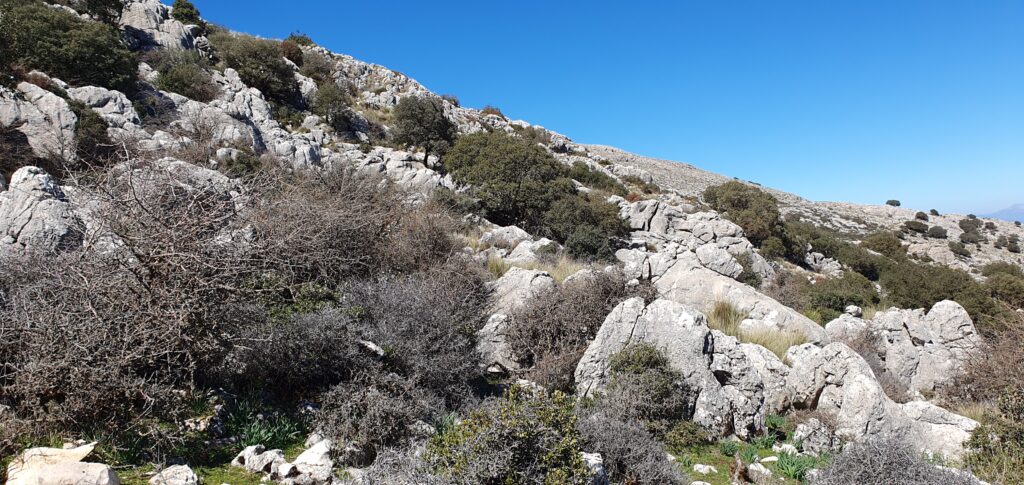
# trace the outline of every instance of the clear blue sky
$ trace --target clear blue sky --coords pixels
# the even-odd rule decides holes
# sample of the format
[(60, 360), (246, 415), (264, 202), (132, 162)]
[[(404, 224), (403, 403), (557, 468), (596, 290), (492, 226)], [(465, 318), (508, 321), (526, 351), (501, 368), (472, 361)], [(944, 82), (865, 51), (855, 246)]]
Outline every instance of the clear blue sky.
[(507, 115), (551, 128), (581, 142), (607, 144), (645, 155), (688, 162), (710, 170), (800, 194), (811, 199), (881, 203), (893, 197), (914, 208), (986, 213), (1024, 200), (1024, 1), (875, 0), (737, 1), (445, 1), (441, 2), (226, 0), (193, 0), (205, 18), (237, 30), (269, 37), (282, 37), (298, 29), (329, 49), (406, 73), (436, 92), (457, 95), (465, 106), (496, 105)]

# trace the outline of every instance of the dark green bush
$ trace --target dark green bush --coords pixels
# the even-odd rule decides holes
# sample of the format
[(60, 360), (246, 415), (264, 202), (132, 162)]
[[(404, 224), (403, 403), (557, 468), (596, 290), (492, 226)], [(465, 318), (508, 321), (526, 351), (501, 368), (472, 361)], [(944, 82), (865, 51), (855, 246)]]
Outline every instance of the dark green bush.
[(594, 257), (610, 260), (614, 254), (614, 247), (610, 238), (622, 238), (628, 233), (628, 225), (619, 215), (618, 206), (596, 197), (574, 196), (564, 197), (553, 203), (551, 207), (544, 215), (544, 225), (555, 239), (565, 242), (566, 249), (575, 257), (581, 258)]
[(940, 216), (941, 214), (936, 209), (932, 209), (928, 212), (933, 216)]
[(322, 117), (326, 123), (338, 133), (344, 133), (353, 130), (352, 119), (353, 113), (350, 107), (353, 101), (348, 91), (331, 80), (321, 83), (314, 99), (312, 109), (314, 113)]
[(874, 233), (865, 238), (861, 245), (863, 247), (874, 251), (891, 258), (896, 258), (906, 254), (906, 249), (899, 238), (894, 233), (886, 231)]
[(336, 83), (332, 76), (334, 68), (332, 60), (320, 52), (310, 50), (303, 53), (303, 61), (300, 68), (301, 74), (314, 80), (320, 85), (328, 82)]
[(994, 243), (994, 247), (997, 249), (1001, 249), (1006, 247), (1009, 243), (1009, 242), (1008, 238), (1004, 235), (1000, 235)]
[(124, 7), (124, 0), (81, 0), (73, 5), (77, 11), (90, 15), (94, 19), (104, 22), (108, 24), (115, 25)]
[(927, 235), (928, 237), (938, 239), (946, 239), (948, 236), (947, 230), (940, 226), (936, 225), (928, 229)]
[(777, 201), (773, 196), (757, 188), (735, 181), (731, 181), (724, 184), (707, 188), (703, 195), (704, 201), (716, 211), (723, 213), (725, 217), (742, 227), (746, 235), (755, 245), (759, 245), (772, 236), (777, 236), (781, 231), (780, 213)]
[(970, 217), (963, 219), (958, 222), (959, 227), (965, 232), (975, 232), (982, 227), (982, 222), (975, 217)]
[(78, 119), (75, 128), (75, 148), (76, 154), (86, 165), (95, 166), (104, 164), (106, 160), (114, 151), (114, 145), (107, 133), (108, 124), (100, 115), (79, 101), (71, 100), (68, 104)]
[(897, 207), (901, 206), (901, 202), (899, 200), (891, 199), (886, 201), (886, 205)]
[(443, 103), (438, 99), (428, 96), (410, 96), (401, 99), (395, 109), (394, 114), (395, 126), (394, 141), (400, 144), (423, 148), (425, 160), (431, 152), (443, 156), (448, 150), (454, 141), (457, 134), (457, 127), (445, 116)]
[(290, 34), (286, 39), (286, 41), (289, 41), (300, 46), (310, 47), (315, 45), (314, 41), (307, 35), (297, 31)]
[(926, 233), (928, 229), (928, 225), (923, 222), (919, 220), (912, 220), (910, 221), (906, 221), (903, 226), (906, 230), (922, 234)]
[(979, 329), (991, 325), (994, 318), (1002, 311), (984, 287), (966, 272), (944, 266), (920, 264), (908, 261), (891, 263), (883, 272), (880, 282), (886, 293), (884, 303), (902, 308), (930, 308), (933, 304), (946, 299), (956, 301), (966, 309)]
[(983, 227), (987, 230), (993, 232), (997, 231), (997, 226), (991, 221), (986, 221)]
[(915, 219), (918, 220), (926, 222), (929, 221), (929, 215), (924, 212), (918, 211), (915, 215)]
[(1006, 273), (996, 273), (988, 278), (985, 284), (993, 298), (1008, 305), (1013, 309), (1020, 309), (1024, 308), (1024, 277), (1011, 275)]
[(209, 39), (216, 56), (225, 67), (235, 69), (245, 84), (261, 91), (267, 99), (279, 104), (291, 106), (300, 103), (299, 87), (292, 68), (286, 63), (281, 55), (278, 42), (243, 35), (220, 31), (210, 35)]
[(984, 236), (974, 230), (962, 233), (959, 238), (962, 243), (967, 244), (979, 244), (985, 240)]
[(971, 253), (969, 251), (962, 242), (954, 241), (950, 241), (948, 244), (949, 249), (956, 255), (963, 257), (970, 257)]
[(1024, 279), (1024, 268), (1015, 264), (1007, 262), (993, 262), (995, 263), (990, 263), (984, 266), (981, 271), (983, 276), (989, 277), (998, 274), (1004, 274)]
[(211, 102), (219, 93), (219, 89), (212, 79), (207, 62), (199, 53), (191, 51), (164, 51), (155, 62), (154, 68), (160, 73), (155, 86), (161, 90), (176, 93), (200, 102)]
[(575, 162), (569, 172), (569, 177), (577, 181), (590, 188), (603, 190), (616, 195), (625, 196), (629, 190), (614, 178), (598, 170), (591, 168), (582, 162)]
[(137, 72), (137, 64), (133, 55), (124, 44), (119, 31), (112, 26), (102, 23), (85, 21), (70, 13), (46, 6), (40, 1), (2, 0), (0, 4), (0, 50), (4, 55), (3, 62), (8, 65), (17, 65), (29, 69), (36, 69), (74, 85), (95, 85), (130, 93), (134, 88)]
[(646, 181), (639, 177), (632, 175), (627, 175), (622, 177), (623, 182), (633, 187), (638, 189), (645, 194), (657, 194), (662, 192), (659, 186), (655, 183)]
[(986, 417), (974, 431), (966, 446), (969, 451), (964, 461), (978, 477), (993, 483), (1012, 483), (1024, 474), (1024, 390), (1018, 387), (1006, 389), (998, 402), (998, 414)]
[(173, 5), (171, 14), (173, 18), (185, 24), (203, 25), (199, 10), (188, 0), (175, 0)]
[(472, 412), (459, 423), (430, 440), (425, 457), (438, 475), (447, 477), (459, 483), (499, 484), (528, 483), (561, 484), (590, 484), (590, 474), (580, 455), (579, 440), (572, 399), (558, 392), (549, 395), (544, 392), (535, 392), (517, 385), (509, 389), (501, 399), (491, 400)]
[(818, 311), (826, 322), (838, 317), (848, 305), (855, 305), (863, 307), (873, 306), (879, 302), (879, 298), (874, 286), (867, 278), (860, 274), (852, 271), (848, 271), (840, 278), (831, 278), (808, 287), (809, 295), (809, 302), (812, 308)]

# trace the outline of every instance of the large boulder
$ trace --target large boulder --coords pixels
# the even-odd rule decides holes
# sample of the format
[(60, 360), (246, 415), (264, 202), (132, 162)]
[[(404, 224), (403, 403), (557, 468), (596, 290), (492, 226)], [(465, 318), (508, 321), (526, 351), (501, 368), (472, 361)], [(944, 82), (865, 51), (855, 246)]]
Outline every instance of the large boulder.
[(40, 168), (28, 166), (18, 169), (12, 177), (8, 190), (0, 193), (0, 253), (8, 253), (29, 249), (51, 252), (72, 250), (78, 248), (82, 241), (82, 227), (62, 189), (52, 177)]
[[(601, 393), (607, 384), (611, 357), (634, 342), (648, 344), (663, 350), (671, 367), (680, 373), (692, 395), (693, 421), (722, 436), (733, 434), (746, 438), (763, 427), (763, 419), (768, 409), (765, 399), (765, 384), (758, 369), (748, 358), (743, 346), (733, 338), (709, 329), (704, 314), (682, 304), (660, 299), (646, 305), (641, 298), (631, 298), (619, 304), (608, 316), (577, 366), (575, 373), (578, 395), (591, 396)], [(772, 364), (763, 367), (776, 367)]]
[(163, 48), (168, 49), (195, 49), (199, 31), (172, 18), (170, 8), (157, 0), (131, 0), (126, 2), (120, 20), (120, 24), (130, 45), (137, 49)]
[(932, 454), (955, 459), (963, 453), (963, 444), (976, 426), (977, 422), (922, 401), (899, 404), (887, 397), (868, 365), (861, 356), (842, 343), (833, 343), (823, 347), (807, 344), (791, 348), (786, 356), (792, 367), (786, 380), (793, 406), (799, 409), (814, 409), (834, 418), (836, 436), (845, 442), (855, 442), (892, 437), (906, 441), (921, 453)]
[(108, 134), (115, 140), (127, 135), (133, 135), (146, 136), (142, 129), (141, 121), (133, 106), (132, 102), (121, 92), (93, 86), (66, 89), (71, 98), (81, 102), (98, 113), (108, 125)]
[(0, 126), (13, 127), (24, 136), (24, 141), (34, 156), (42, 158), (54, 158), (68, 160), (75, 160), (75, 127), (77, 123), (77, 117), (63, 98), (34, 84), (22, 82), (16, 86), (16, 92), (0, 86)]
[(507, 329), (511, 318), (504, 314), (492, 314), (485, 325), (477, 332), (477, 344), (476, 349), (481, 357), (481, 365), (489, 374), (503, 374), (509, 371), (519, 370), (519, 366), (507, 341)]
[(686, 252), (675, 259), (667, 271), (653, 282), (663, 298), (701, 309), (711, 309), (716, 302), (725, 302), (731, 304), (739, 311), (747, 315), (747, 320), (743, 324), (745, 329), (754, 330), (800, 333), (810, 342), (826, 342), (828, 338), (824, 330), (820, 325), (794, 310), (781, 304), (751, 287), (703, 266), (693, 253)]
[(150, 485), (199, 485), (199, 478), (191, 468), (186, 465), (172, 465), (161, 470), (151, 477), (149, 481)]
[(826, 331), (832, 340), (851, 343), (864, 339), (873, 345), (879, 361), (883, 363), (885, 369), (903, 389), (913, 394), (934, 392), (937, 386), (959, 374), (971, 357), (979, 351), (982, 341), (967, 311), (958, 303), (946, 300), (937, 303), (926, 313), (923, 309), (909, 310), (893, 309), (877, 313), (872, 320), (864, 320), (845, 314), (827, 324)]

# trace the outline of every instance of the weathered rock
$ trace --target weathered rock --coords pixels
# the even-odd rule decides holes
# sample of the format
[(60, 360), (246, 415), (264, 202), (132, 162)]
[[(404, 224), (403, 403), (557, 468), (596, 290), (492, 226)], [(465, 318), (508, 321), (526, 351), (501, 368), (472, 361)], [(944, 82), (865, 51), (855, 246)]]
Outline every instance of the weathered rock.
[(861, 307), (854, 305), (849, 305), (845, 307), (844, 312), (846, 314), (858, 318), (862, 317), (863, 311)]
[(754, 463), (747, 466), (746, 473), (749, 480), (756, 485), (766, 485), (775, 483), (772, 472), (765, 466), (759, 463)]
[(536, 270), (530, 270), (513, 266), (500, 278), (488, 284), (493, 293), (492, 312), (511, 315), (526, 305), (533, 299), (554, 290), (556, 285), (554, 280), (547, 272)]
[(170, 8), (156, 0), (133, 0), (125, 3), (120, 20), (120, 24), (125, 33), (130, 45), (137, 49), (147, 49), (157, 47), (169, 49), (192, 49), (196, 47), (196, 39), (195, 32), (183, 23), (172, 18), (170, 14)]
[(232, 460), (231, 465), (243, 468), (252, 473), (271, 473), (275, 466), (287, 463), (285, 459), (283, 451), (278, 449), (268, 450), (262, 445), (254, 445), (245, 448)]
[(849, 343), (868, 338), (877, 348), (879, 362), (883, 363), (886, 371), (895, 378), (902, 390), (912, 394), (933, 392), (938, 384), (946, 382), (960, 373), (973, 354), (980, 350), (981, 339), (968, 313), (957, 302), (943, 301), (935, 304), (927, 314), (922, 310), (904, 310), (894, 309), (877, 313), (873, 319), (868, 321), (845, 314), (827, 324), (826, 331), (832, 340)]
[(805, 262), (810, 268), (819, 273), (833, 277), (841, 277), (843, 274), (842, 265), (834, 259), (825, 257), (822, 253), (814, 252), (809, 252), (805, 257)]
[(141, 121), (130, 100), (123, 93), (93, 86), (71, 88), (66, 91), (70, 97), (81, 102), (98, 113), (108, 125), (108, 133), (114, 141), (123, 135), (134, 134), (145, 136), (141, 126)]
[(198, 485), (199, 481), (198, 477), (191, 468), (186, 465), (173, 465), (161, 470), (149, 480), (150, 485)]
[(796, 427), (793, 434), (793, 441), (800, 443), (802, 452), (813, 455), (827, 454), (831, 454), (839, 451), (842, 443), (836, 438), (834, 430), (817, 418), (811, 418)]
[(0, 253), (30, 249), (48, 252), (73, 250), (79, 247), (82, 241), (82, 227), (63, 191), (53, 178), (39, 167), (21, 167), (14, 173), (8, 190), (0, 193)]
[(735, 279), (742, 273), (743, 268), (728, 251), (720, 248), (713, 244), (706, 244), (697, 248), (696, 253), (698, 259), (703, 266), (722, 275)]
[(530, 264), (540, 262), (544, 254), (554, 254), (562, 248), (558, 243), (546, 238), (542, 238), (536, 241), (530, 240), (524, 240), (518, 243), (505, 259), (508, 262), (515, 264)]
[(711, 474), (717, 474), (718, 470), (714, 466), (701, 464), (693, 464), (692, 470), (697, 473), (704, 475)]
[(7, 484), (12, 485), (119, 485), (119, 478), (112, 468), (103, 464), (82, 462), (95, 448), (96, 442), (68, 449), (42, 447), (28, 449), (10, 462), (7, 471)]
[(503, 227), (499, 226), (492, 229), (483, 234), (480, 238), (480, 244), (484, 246), (496, 246), (508, 249), (514, 248), (522, 242), (532, 240), (532, 236), (524, 230), (516, 226), (507, 226)]
[(703, 267), (695, 258), (685, 253), (676, 259), (672, 265), (654, 284), (664, 298), (697, 308), (709, 309), (717, 302), (722, 301), (731, 304), (739, 311), (748, 314), (748, 319), (756, 321), (755, 325), (760, 329), (787, 332), (799, 332), (812, 342), (827, 342), (828, 337), (820, 325), (792, 309), (785, 306), (752, 288), (733, 279)]
[(808, 344), (791, 348), (786, 357), (793, 365), (787, 380), (793, 404), (796, 408), (815, 409), (835, 417), (836, 436), (847, 442), (859, 442), (876, 438), (897, 437), (905, 440), (919, 452), (936, 454), (950, 458), (958, 458), (963, 450), (963, 444), (978, 423), (924, 402), (916, 402), (900, 405), (888, 398), (875, 378), (869, 366), (858, 354), (842, 343), (832, 343), (823, 348)]
[(735, 339), (710, 330), (703, 314), (678, 303), (659, 299), (646, 306), (641, 298), (632, 298), (618, 305), (608, 316), (577, 366), (575, 376), (578, 395), (589, 396), (602, 392), (607, 382), (611, 357), (631, 343), (646, 343), (662, 349), (672, 368), (680, 372), (688, 389), (693, 393), (693, 421), (721, 435), (736, 434), (744, 438), (763, 426), (764, 410), (763, 383)]
[(510, 347), (507, 342), (506, 330), (509, 323), (509, 317), (504, 314), (492, 314), (486, 323), (477, 333), (477, 351), (481, 357), (481, 365), (489, 374), (504, 374), (510, 371), (518, 370), (519, 366), (515, 359)]
[(31, 151), (27, 155), (45, 158), (54, 158), (64, 160), (75, 160), (75, 129), (78, 119), (64, 99), (32, 83), (21, 82), (16, 86), (17, 92), (0, 86), (0, 126), (13, 127), (25, 137), (26, 150)]

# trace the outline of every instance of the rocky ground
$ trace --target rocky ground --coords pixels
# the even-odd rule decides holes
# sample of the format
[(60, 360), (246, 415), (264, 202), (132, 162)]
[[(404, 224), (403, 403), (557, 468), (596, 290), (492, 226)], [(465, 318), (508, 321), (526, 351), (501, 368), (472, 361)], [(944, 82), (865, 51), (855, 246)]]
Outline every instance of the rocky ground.
[[(544, 148), (565, 164), (581, 162), (624, 183), (652, 182), (662, 190), (635, 201), (611, 196), (631, 230), (629, 246), (616, 252), (613, 264), (581, 265), (562, 275), (544, 254), (558, 244), (513, 226), (501, 227), (484, 220), (473, 221), (477, 239), (463, 251), (484, 265), (500, 262), (506, 269), (489, 284), (491, 304), (486, 325), (477, 333), (481, 367), (497, 380), (523, 371), (508, 345), (509, 318), (538, 297), (603, 273), (621, 272), (630, 287), (650, 283), (658, 295), (651, 301), (633, 297), (618, 304), (605, 319), (574, 369), (577, 396), (597, 396), (606, 388), (611, 357), (631, 344), (649, 344), (665, 350), (669, 364), (692, 390), (692, 420), (718, 438), (752, 443), (771, 429), (778, 416), (815, 412), (818, 417), (799, 422), (788, 436), (761, 442), (737, 472), (732, 455), (712, 446), (690, 456), (669, 456), (700, 482), (727, 483), (741, 474), (754, 483), (796, 483), (786, 471), (798, 458), (815, 467), (819, 456), (838, 453), (845, 443), (876, 442), (900, 435), (916, 452), (956, 462), (978, 422), (933, 403), (936, 387), (955, 378), (983, 346), (968, 312), (954, 301), (941, 301), (929, 309), (890, 309), (866, 319), (856, 307), (824, 327), (740, 280), (747, 271), (768, 282), (781, 267), (765, 259), (738, 226), (699, 202), (704, 189), (733, 179), (686, 164), (648, 158), (605, 146), (576, 144), (567, 137), (527, 123), (444, 102), (445, 112), (463, 134), (496, 129), (512, 134), (531, 128), (544, 134)], [(128, 178), (167, 177), (182, 186), (220, 194), (227, 201), (242, 197), (236, 182), (215, 169), (239, 154), (239, 147), (269, 153), (292, 170), (313, 171), (344, 167), (386, 176), (422, 200), (439, 188), (459, 189), (450, 177), (437, 170), (436, 158), (388, 146), (372, 146), (367, 132), (337, 134), (318, 116), (305, 112), (301, 126), (281, 126), (262, 92), (245, 85), (233, 69), (213, 74), (220, 93), (210, 102), (199, 102), (171, 92), (160, 93), (172, 103), (176, 119), (163, 128), (146, 127), (125, 93), (92, 86), (71, 87), (59, 79), (47, 78), (107, 121), (109, 137), (154, 154), (171, 153), (191, 143), (201, 132), (216, 149), (205, 167), (163, 156), (145, 165), (124, 162), (110, 170)], [(39, 167), (23, 167), (0, 185), (0, 254), (17, 257), (30, 250), (64, 253), (117, 250), (121, 243), (110, 233), (89, 230), (97, 198), (71, 183), (61, 184)], [(243, 448), (230, 466), (280, 484), (371, 483), (364, 468), (343, 464), (348, 445), (315, 435), (308, 438), (297, 455), (256, 445)], [(74, 157), (69, 151), (77, 117), (65, 99), (24, 80), (11, 89), (0, 87), (0, 124), (21, 132), (36, 155)], [(8, 484), (85, 483), (103, 485), (138, 479), (85, 459), (94, 455), (92, 443), (75, 443), (62, 448), (30, 448), (8, 467)], [(918, 212), (907, 208), (812, 201), (767, 188), (780, 201), (783, 211), (856, 239), (878, 230), (898, 230)], [(331, 59), (332, 76), (356, 87), (359, 116), (366, 120), (393, 109), (404, 96), (437, 96), (408, 76), (313, 46)], [(143, 48), (205, 50), (209, 44), (196, 27), (178, 22), (158, 0), (128, 2), (119, 22)], [(909, 251), (941, 264), (973, 271), (992, 261), (1024, 262), (1021, 255), (993, 246), (997, 235), (1024, 237), (1024, 229), (1011, 223), (985, 220), (994, 224), (987, 241), (973, 247), (969, 258), (952, 254), (946, 241), (912, 233), (904, 235)], [(192, 485), (200, 481), (195, 471), (181, 463), (140, 478), (153, 484)], [(719, 328), (708, 316), (718, 302), (728, 302), (742, 317), (734, 329)], [(961, 215), (931, 215), (927, 224), (946, 228), (950, 241), (959, 238)], [(595, 484), (607, 482), (600, 455), (586, 455)], [(818, 260), (809, 270), (824, 278), (840, 269)], [(316, 84), (296, 73), (305, 98), (316, 95)], [(158, 75), (142, 63), (139, 77), (148, 84)], [(856, 346), (866, 340), (877, 343), (868, 353)]]

